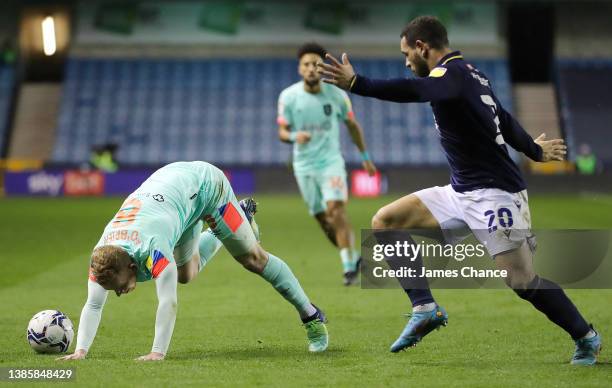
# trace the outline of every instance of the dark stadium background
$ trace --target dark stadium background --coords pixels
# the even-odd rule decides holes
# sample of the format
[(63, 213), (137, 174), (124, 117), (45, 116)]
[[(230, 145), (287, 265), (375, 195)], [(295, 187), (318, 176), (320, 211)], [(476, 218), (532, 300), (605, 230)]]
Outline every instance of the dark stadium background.
[[(380, 2), (168, 1), (2, 1), (0, 40), (3, 55), (0, 67), (0, 157), (6, 195), (63, 195), (68, 171), (68, 192), (76, 195), (99, 191), (120, 194), (130, 189), (125, 180), (137, 180), (151, 169), (172, 161), (203, 159), (235, 172), (238, 191), (297, 192), (291, 173), (285, 173), (291, 147), (277, 142), (275, 118), (277, 93), (297, 79), (294, 49), (305, 40), (319, 40), (333, 53), (349, 52), (359, 72), (376, 77), (408, 76), (398, 49), (398, 34), (403, 23), (418, 14), (435, 14), (447, 23), (452, 45), (489, 75), (501, 100), (534, 136), (542, 132), (567, 139), (569, 147), (569, 162), (545, 166), (517, 158), (527, 172), (531, 191), (609, 190), (612, 180), (606, 173), (612, 161), (612, 141), (609, 134), (612, 99), (612, 48), (610, 44), (612, 4), (602, 1), (512, 1)], [(356, 96), (352, 99), (357, 117), (363, 124), (371, 152), (392, 192), (410, 192), (416, 188), (447, 183), (445, 161), (438, 145), (429, 106), (389, 104)], [(120, 177), (105, 176), (106, 190), (96, 173), (85, 173), (93, 148), (109, 144), (115, 145)], [(579, 176), (574, 164), (582, 146), (590, 150), (599, 164), (591, 176)], [(56, 51), (51, 55), (44, 55), (42, 20), (53, 17)], [(357, 168), (360, 156), (343, 135), (343, 149), (348, 163)], [(62, 179), (63, 186), (57, 193), (45, 189), (45, 179)]]
[[(358, 72), (377, 78), (410, 76), (399, 49), (399, 32), (415, 15), (435, 14), (448, 26), (451, 45), (487, 74), (499, 99), (534, 137), (545, 131), (549, 138), (564, 137), (569, 147), (568, 161), (543, 165), (513, 154), (527, 177), (534, 228), (556, 229), (612, 228), (612, 1), (206, 1), (30, 1), (0, 0), (0, 305), (5, 313), (0, 322), (0, 366), (57, 366), (52, 357), (35, 355), (24, 340), (27, 322), (34, 313), (47, 308), (60, 309), (77, 322), (86, 294), (87, 259), (105, 224), (128, 194), (154, 169), (176, 160), (206, 160), (224, 169), (239, 197), (253, 194), (260, 203), (257, 217), (264, 246), (287, 260), (314, 301), (324, 307), (330, 319), (331, 350), (321, 357), (310, 357), (305, 350), (303, 335), (292, 311), (260, 281), (237, 266), (224, 250), (195, 283), (179, 289), (180, 308), (170, 353), (162, 365), (138, 365), (130, 360), (149, 350), (156, 301), (153, 284), (139, 285), (139, 292), (109, 302), (89, 361), (76, 365), (79, 385), (293, 385), (581, 386), (610, 386), (611, 361), (604, 351), (598, 368), (578, 371), (567, 366), (574, 343), (508, 290), (434, 290), (450, 314), (449, 326), (407, 353), (391, 357), (387, 348), (406, 322), (400, 314), (409, 310), (406, 297), (400, 290), (368, 290), (342, 287), (337, 254), (308, 215), (289, 167), (291, 147), (278, 141), (276, 118), (279, 91), (298, 80), (295, 50), (304, 41), (317, 40), (337, 56), (347, 51)], [(372, 215), (383, 205), (414, 190), (448, 183), (448, 173), (428, 104), (391, 104), (352, 95), (354, 113), (363, 126), (370, 155), (381, 173), (372, 180), (359, 171), (360, 158), (347, 133), (341, 131), (343, 152), (351, 173), (348, 211), (355, 230), (369, 228)], [(571, 290), (567, 291), (606, 338), (612, 333), (609, 290)]]

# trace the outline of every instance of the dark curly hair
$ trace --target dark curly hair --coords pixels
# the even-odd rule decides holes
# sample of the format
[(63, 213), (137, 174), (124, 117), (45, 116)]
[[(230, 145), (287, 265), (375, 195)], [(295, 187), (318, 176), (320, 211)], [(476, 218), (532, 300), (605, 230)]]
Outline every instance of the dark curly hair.
[(426, 43), (433, 49), (441, 49), (445, 47), (448, 47), (449, 43), (446, 29), (439, 19), (433, 16), (419, 16), (412, 20), (402, 31), (400, 35), (401, 38), (406, 38), (409, 47), (415, 47), (416, 40), (420, 40)]
[(319, 55), (321, 58), (325, 58), (325, 56), (327, 52), (322, 46), (315, 42), (307, 42), (300, 47), (297, 52), (297, 57), (299, 61), (305, 54), (309, 54), (310, 53)]

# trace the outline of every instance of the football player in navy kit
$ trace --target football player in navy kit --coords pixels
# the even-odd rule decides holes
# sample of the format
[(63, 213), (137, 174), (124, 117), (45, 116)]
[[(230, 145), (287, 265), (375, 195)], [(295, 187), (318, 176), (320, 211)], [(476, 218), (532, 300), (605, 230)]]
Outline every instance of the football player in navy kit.
[[(593, 365), (601, 347), (601, 337), (587, 322), (561, 288), (556, 284), (535, 274), (532, 264), (535, 242), (530, 230), (531, 225), (526, 188), (521, 172), (509, 155), (507, 144), (535, 161), (542, 162), (565, 159), (566, 147), (562, 139), (546, 140), (544, 134), (534, 140), (500, 104), (487, 77), (464, 59), (461, 53), (450, 48), (445, 27), (436, 17), (420, 16), (411, 21), (400, 34), (400, 49), (406, 59), (406, 65), (418, 77), (383, 80), (371, 79), (355, 72), (345, 53), (340, 61), (328, 54), (328, 63), (319, 63), (319, 72), (326, 77), (325, 81), (358, 95), (402, 103), (429, 102), (432, 108), (441, 143), (451, 170), (451, 181), (449, 185), (424, 189), (401, 198), (381, 208), (372, 219), (372, 228), (376, 230), (411, 228), (439, 228), (448, 242), (457, 242), (471, 232), (487, 249), (498, 268), (507, 271), (506, 283), (521, 298), (526, 300), (569, 334), (577, 345), (571, 364)], [(403, 286), (413, 305), (412, 317), (399, 337), (391, 347), (393, 353), (416, 345), (425, 335), (447, 323), (448, 316), (445, 310), (435, 302), (425, 278), (418, 284), (409, 287)], [(379, 243), (395, 244), (388, 234), (376, 234)], [(415, 261), (422, 267), (422, 257)]]

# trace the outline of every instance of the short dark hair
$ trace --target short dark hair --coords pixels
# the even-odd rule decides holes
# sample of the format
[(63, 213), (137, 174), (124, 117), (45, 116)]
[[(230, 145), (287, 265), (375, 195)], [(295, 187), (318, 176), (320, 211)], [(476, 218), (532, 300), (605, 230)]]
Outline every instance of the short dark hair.
[(414, 47), (416, 43), (416, 40), (420, 40), (428, 44), (432, 48), (437, 49), (441, 49), (449, 46), (449, 43), (446, 29), (439, 19), (433, 16), (419, 16), (412, 20), (401, 32), (400, 37), (406, 38), (408, 46)]
[(305, 54), (310, 54), (310, 53), (319, 55), (321, 58), (325, 58), (325, 56), (327, 52), (322, 46), (315, 42), (307, 42), (300, 47), (297, 52), (297, 57), (299, 61)]

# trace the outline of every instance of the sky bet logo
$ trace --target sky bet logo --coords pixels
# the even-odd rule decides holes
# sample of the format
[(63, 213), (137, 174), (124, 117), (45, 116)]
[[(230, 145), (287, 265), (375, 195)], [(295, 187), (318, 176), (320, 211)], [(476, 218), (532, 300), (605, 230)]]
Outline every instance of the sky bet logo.
[(52, 196), (57, 196), (60, 194), (61, 190), (64, 180), (63, 174), (50, 174), (42, 171), (29, 177), (27, 182), (30, 193), (35, 194), (48, 194)]

